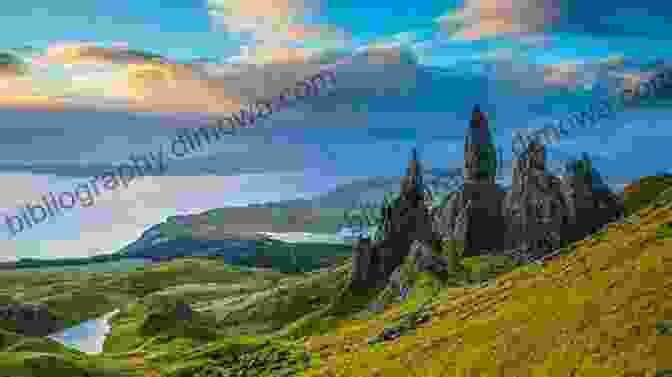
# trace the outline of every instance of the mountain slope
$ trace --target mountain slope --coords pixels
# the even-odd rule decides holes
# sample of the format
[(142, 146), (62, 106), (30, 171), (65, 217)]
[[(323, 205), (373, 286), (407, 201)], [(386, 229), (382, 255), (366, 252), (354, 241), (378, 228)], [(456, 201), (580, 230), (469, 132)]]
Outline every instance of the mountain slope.
[(432, 308), (433, 319), (419, 327), (415, 334), (405, 335), (387, 344), (369, 345), (367, 339), (380, 333), (387, 322), (399, 317), (399, 309), (393, 309), (373, 320), (350, 321), (328, 335), (312, 337), (306, 341), (307, 350), (319, 354), (319, 366), (305, 372), (302, 376), (382, 376), (386, 377), (405, 376), (439, 377), (450, 376), (653, 376), (657, 370), (672, 368), (672, 360), (669, 356), (672, 336), (656, 336), (656, 324), (672, 317), (672, 189), (667, 189), (656, 202), (622, 224), (610, 224), (607, 231), (575, 243), (572, 254), (558, 257), (537, 268), (528, 266), (498, 277), (495, 284), (484, 288), (448, 289)]

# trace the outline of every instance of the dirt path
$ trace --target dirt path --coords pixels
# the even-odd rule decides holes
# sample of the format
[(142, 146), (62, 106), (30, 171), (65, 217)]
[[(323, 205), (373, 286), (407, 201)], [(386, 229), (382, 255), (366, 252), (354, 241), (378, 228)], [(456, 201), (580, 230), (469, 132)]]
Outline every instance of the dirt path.
[(133, 368), (140, 369), (144, 370), (144, 377), (161, 377), (160, 371), (158, 369), (152, 368), (147, 367), (145, 361), (145, 354), (141, 352), (138, 353), (128, 354), (128, 359), (129, 365)]

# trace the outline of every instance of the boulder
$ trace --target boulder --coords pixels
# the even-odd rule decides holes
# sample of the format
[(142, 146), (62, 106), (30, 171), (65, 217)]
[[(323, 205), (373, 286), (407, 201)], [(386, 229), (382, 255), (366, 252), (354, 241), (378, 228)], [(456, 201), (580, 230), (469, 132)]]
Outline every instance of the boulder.
[(431, 272), (438, 273), (448, 271), (449, 262), (445, 256), (436, 255), (430, 245), (417, 241), (415, 241), (411, 247), (409, 255), (415, 262), (415, 272)]
[(0, 307), (0, 320), (4, 322), (0, 324), (9, 330), (23, 335), (32, 336), (45, 336), (58, 330), (61, 326), (61, 322), (55, 319), (49, 311), (46, 305), (42, 304), (13, 304)]

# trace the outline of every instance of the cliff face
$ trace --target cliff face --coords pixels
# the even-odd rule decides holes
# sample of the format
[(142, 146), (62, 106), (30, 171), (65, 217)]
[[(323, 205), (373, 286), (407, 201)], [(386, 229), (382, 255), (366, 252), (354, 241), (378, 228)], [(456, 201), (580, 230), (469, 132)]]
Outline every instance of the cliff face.
[(414, 151), (401, 187), (401, 195), (386, 212), (385, 230), (382, 239), (374, 242), (367, 240), (357, 243), (353, 249), (353, 284), (370, 287), (388, 279), (392, 271), (399, 266), (410, 251), (411, 244), (416, 241), (428, 246), (438, 239), (464, 241), (464, 256), (474, 256), (486, 252), (495, 253), (515, 249), (534, 257), (540, 256), (560, 247), (562, 241), (576, 241), (623, 214), (623, 202), (601, 182), (598, 172), (590, 166), (590, 160), (574, 161), (568, 165), (567, 174), (562, 178), (549, 174), (546, 168), (546, 154), (543, 145), (531, 143), (525, 156), (514, 162), (511, 191), (507, 192), (495, 183), (497, 160), (486, 116), (475, 106), (465, 140), (464, 188), (451, 194), (444, 207), (433, 211), (431, 218), (424, 202), (424, 188), (419, 174), (420, 164)]

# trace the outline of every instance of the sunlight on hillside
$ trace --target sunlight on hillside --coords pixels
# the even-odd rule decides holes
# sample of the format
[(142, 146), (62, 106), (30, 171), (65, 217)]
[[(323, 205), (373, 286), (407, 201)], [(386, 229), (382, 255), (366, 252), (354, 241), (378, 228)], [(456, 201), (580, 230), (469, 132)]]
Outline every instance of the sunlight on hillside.
[[(639, 223), (612, 224), (600, 240), (591, 239), (577, 242), (575, 253), (551, 261), (537, 271), (527, 267), (498, 277), (496, 285), (487, 288), (446, 291), (447, 298), (433, 308), (433, 320), (418, 327), (417, 332), (373, 347), (367, 344), (367, 339), (380, 333), (386, 320), (351, 321), (333, 334), (309, 338), (306, 342), (307, 351), (320, 353), (319, 366), (305, 372), (303, 376), (382, 376), (386, 377), (403, 376), (439, 377), (444, 376), (513, 376), (654, 376), (657, 370), (672, 368), (672, 358), (663, 356), (672, 348), (672, 337), (656, 337), (656, 322), (672, 318), (672, 207), (642, 209)], [(394, 318), (396, 313), (394, 308), (384, 315), (389, 319)]]

